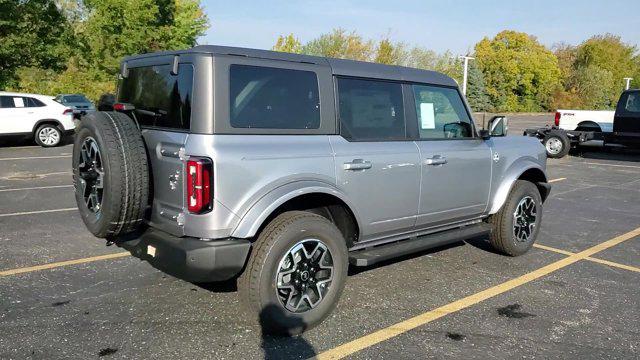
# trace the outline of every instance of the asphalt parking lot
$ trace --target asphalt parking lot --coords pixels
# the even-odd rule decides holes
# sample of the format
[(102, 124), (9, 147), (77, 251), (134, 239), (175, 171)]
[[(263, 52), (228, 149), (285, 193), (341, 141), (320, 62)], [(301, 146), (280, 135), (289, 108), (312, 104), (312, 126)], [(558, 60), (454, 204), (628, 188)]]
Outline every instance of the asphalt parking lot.
[[(640, 358), (640, 155), (589, 149), (548, 163), (548, 177), (554, 181), (551, 197), (545, 205), (544, 217), (536, 248), (520, 258), (511, 258), (492, 253), (483, 237), (363, 269), (352, 269), (338, 308), (323, 324), (297, 338), (262, 337), (260, 328), (242, 317), (234, 283), (212, 284), (192, 284), (168, 276), (113, 246), (108, 247), (89, 233), (76, 212), (71, 181), (71, 145), (51, 149), (15, 144), (0, 147), (0, 358), (134, 358), (287, 359), (323, 358), (388, 359), (443, 358)], [(511, 117), (510, 131), (518, 136), (523, 128), (549, 121), (546, 117)]]

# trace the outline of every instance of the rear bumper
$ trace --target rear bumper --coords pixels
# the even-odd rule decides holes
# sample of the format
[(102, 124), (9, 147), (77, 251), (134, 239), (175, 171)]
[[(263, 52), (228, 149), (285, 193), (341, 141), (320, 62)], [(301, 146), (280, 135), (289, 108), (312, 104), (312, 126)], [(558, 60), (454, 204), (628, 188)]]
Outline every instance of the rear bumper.
[(189, 237), (176, 237), (160, 230), (149, 229), (138, 238), (117, 244), (132, 253), (132, 255), (148, 262), (154, 267), (173, 276), (192, 282), (206, 282), (227, 280), (239, 274), (243, 268), (252, 244), (246, 239), (226, 239), (206, 241)]

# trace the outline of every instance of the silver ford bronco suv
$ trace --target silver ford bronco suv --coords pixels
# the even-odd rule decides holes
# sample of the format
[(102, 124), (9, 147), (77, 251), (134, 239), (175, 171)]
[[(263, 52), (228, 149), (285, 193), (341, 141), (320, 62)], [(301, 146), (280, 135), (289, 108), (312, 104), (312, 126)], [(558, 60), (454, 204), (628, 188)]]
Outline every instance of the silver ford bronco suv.
[(318, 324), (329, 315), (338, 302), (347, 277), (348, 266), (365, 266), (464, 239), (485, 236), (497, 251), (512, 256), (522, 255), (533, 245), (540, 227), (543, 203), (551, 190), (546, 178), (546, 151), (536, 139), (520, 136), (506, 137), (506, 118), (494, 118), (486, 130), (476, 130), (469, 107), (454, 81), (442, 73), (387, 65), (259, 50), (214, 46), (200, 46), (184, 51), (152, 53), (123, 59), (114, 111), (100, 111), (84, 116), (78, 129), (73, 152), (73, 170), (78, 208), (88, 229), (96, 236), (117, 244), (169, 274), (195, 283), (237, 279), (240, 296), (252, 318), (258, 319), (268, 332), (295, 335)]

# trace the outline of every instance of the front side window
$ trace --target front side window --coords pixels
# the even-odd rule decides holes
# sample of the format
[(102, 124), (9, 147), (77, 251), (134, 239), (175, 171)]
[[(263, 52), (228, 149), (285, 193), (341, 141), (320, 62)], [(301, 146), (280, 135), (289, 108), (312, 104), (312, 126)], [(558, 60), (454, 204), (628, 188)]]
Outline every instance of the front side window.
[(338, 78), (339, 113), (341, 128), (341, 134), (348, 139), (362, 141), (372, 141), (401, 140), (406, 138), (406, 129), (404, 113), (402, 90), (401, 84), (397, 83), (372, 80)]
[(175, 129), (190, 129), (193, 74), (193, 66), (188, 64), (179, 64), (177, 75), (171, 74), (171, 65), (165, 65), (131, 68), (127, 77), (121, 81), (118, 93), (118, 102), (129, 103), (135, 106), (134, 114), (141, 126), (156, 127)]
[(233, 128), (284, 129), (318, 129), (320, 125), (320, 106), (318, 80), (314, 72), (308, 71), (234, 64), (230, 66), (230, 123)]
[(418, 122), (419, 135), (420, 139), (441, 139), (474, 138), (472, 122), (467, 112), (463, 102), (457, 90), (452, 88), (423, 85), (412, 85), (415, 99)]

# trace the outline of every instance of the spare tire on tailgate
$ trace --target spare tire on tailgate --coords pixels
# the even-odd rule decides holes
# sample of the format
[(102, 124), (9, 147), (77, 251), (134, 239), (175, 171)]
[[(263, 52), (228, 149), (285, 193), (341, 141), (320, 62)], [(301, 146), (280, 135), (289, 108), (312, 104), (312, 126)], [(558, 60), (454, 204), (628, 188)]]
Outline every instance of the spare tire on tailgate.
[(73, 176), (76, 202), (83, 220), (88, 229), (97, 237), (110, 239), (136, 231), (143, 225), (144, 215), (149, 199), (149, 168), (147, 154), (141, 133), (133, 120), (123, 113), (97, 111), (84, 116), (77, 130), (73, 150)]

